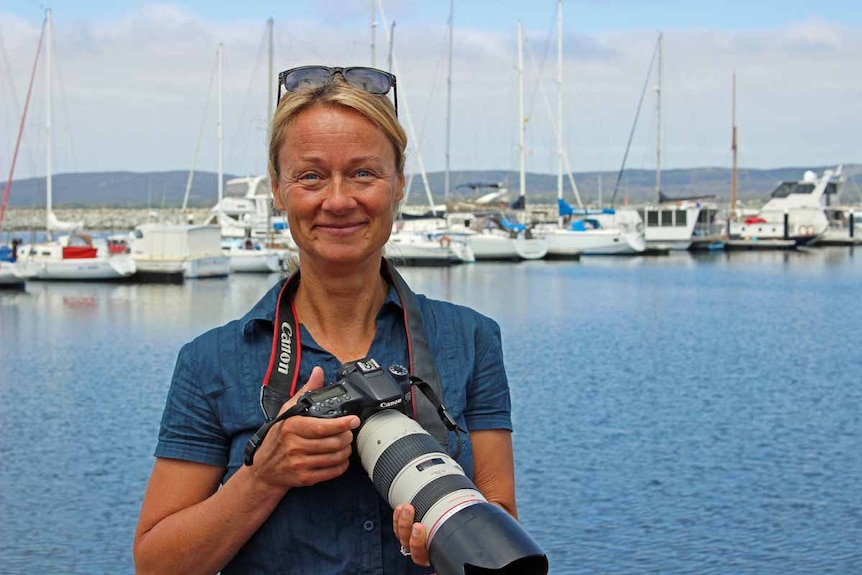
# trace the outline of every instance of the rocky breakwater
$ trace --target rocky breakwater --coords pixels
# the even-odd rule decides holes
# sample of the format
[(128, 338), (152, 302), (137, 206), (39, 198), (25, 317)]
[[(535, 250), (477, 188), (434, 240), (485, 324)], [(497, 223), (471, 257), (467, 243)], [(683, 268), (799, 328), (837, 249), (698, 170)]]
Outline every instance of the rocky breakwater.
[[(171, 209), (155, 211), (146, 209), (94, 208), (83, 208), (79, 209), (58, 209), (53, 211), (59, 220), (73, 222), (83, 221), (85, 229), (92, 230), (117, 231), (128, 231), (140, 224), (148, 222), (203, 223), (209, 217), (210, 209), (196, 209), (183, 211), (178, 209)], [(44, 230), (46, 225), (46, 214), (44, 209), (27, 209), (17, 208), (7, 210), (4, 225), (4, 231), (37, 231)]]

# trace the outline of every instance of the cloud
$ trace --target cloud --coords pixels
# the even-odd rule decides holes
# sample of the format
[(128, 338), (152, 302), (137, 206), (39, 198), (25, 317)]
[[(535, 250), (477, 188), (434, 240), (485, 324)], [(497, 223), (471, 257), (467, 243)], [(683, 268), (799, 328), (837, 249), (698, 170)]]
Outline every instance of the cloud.
[[(226, 171), (245, 174), (264, 170), (267, 86), (265, 20), (213, 21), (172, 4), (147, 4), (122, 16), (86, 22), (55, 22), (56, 89), (64, 92), (55, 98), (55, 130), (75, 140), (75, 161), (58, 140), (55, 171), (188, 169), (202, 125), (205, 133), (197, 168), (214, 170), (216, 93), (211, 90), (217, 43), (224, 42)], [(731, 75), (736, 70), (742, 158), (747, 166), (762, 167), (799, 163), (816, 164), (858, 160), (861, 150), (855, 136), (862, 128), (858, 113), (862, 82), (862, 29), (814, 18), (777, 28), (757, 30), (667, 29), (664, 36), (663, 129), (667, 166), (729, 165)], [(564, 77), (564, 131), (567, 147), (575, 170), (618, 168), (657, 37), (651, 32), (618, 30), (596, 34), (566, 34)], [(452, 168), (517, 168), (518, 116), (515, 16), (510, 30), (498, 31), (467, 27), (455, 29), (452, 99)], [(422, 25), (406, 17), (396, 26), (395, 45), (399, 69), (399, 100), (410, 110), (427, 169), (442, 169), (445, 151), (447, 29), (444, 21)], [(317, 6), (317, 15), (276, 21), (276, 69), (317, 62), (335, 65), (370, 63), (367, 10), (345, 11), (341, 3), (330, 2)], [(546, 30), (527, 30), (526, 89), (528, 124), (529, 170), (551, 172), (556, 169), (554, 123), (547, 109), (556, 114), (556, 48)], [(23, 96), (39, 32), (38, 26), (0, 13), (0, 27), (11, 70), (19, 101)], [(649, 168), (655, 160), (655, 95), (649, 91), (630, 160)], [(42, 172), (39, 130), (44, 124), (39, 93), (27, 141), (35, 162), (22, 162), (20, 176)], [(377, 64), (384, 67), (388, 45), (381, 25), (377, 35)], [(16, 117), (9, 98), (4, 97), (4, 117)], [(407, 3), (390, 8), (391, 13), (411, 11)]]

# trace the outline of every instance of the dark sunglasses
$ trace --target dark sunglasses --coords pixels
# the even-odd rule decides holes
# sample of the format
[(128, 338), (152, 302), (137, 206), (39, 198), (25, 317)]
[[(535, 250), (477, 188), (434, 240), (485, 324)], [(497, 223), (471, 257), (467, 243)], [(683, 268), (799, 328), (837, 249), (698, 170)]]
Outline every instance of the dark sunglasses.
[(279, 73), (278, 80), (277, 101), (280, 101), (282, 94), (282, 88), (287, 92), (293, 92), (305, 89), (324, 87), (331, 81), (335, 74), (340, 74), (346, 83), (353, 87), (375, 95), (386, 95), (393, 89), (395, 110), (397, 117), (398, 107), (396, 80), (395, 75), (385, 71), (368, 67), (331, 67), (315, 65), (293, 68)]

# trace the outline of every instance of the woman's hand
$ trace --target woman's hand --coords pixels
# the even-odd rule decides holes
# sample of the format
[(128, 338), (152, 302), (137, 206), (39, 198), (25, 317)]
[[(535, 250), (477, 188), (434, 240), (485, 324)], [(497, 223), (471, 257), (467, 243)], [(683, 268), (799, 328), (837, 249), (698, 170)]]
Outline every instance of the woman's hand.
[[(325, 419), (301, 416), (295, 416), (286, 419), (275, 426), (268, 434), (261, 445), (252, 468), (255, 477), (271, 485), (288, 489), (292, 487), (313, 485), (339, 476), (347, 470), (353, 437), (352, 430), (359, 426), (359, 417), (347, 416), (334, 419)], [(292, 407), (303, 393), (323, 388), (324, 381), (323, 370), (315, 366), (307, 383), (281, 408), (279, 414)]]
[(423, 525), (419, 522), (414, 523), (414, 517), (415, 511), (412, 505), (408, 504), (401, 504), (396, 507), (393, 513), (393, 520), (394, 532), (402, 547), (409, 550), (411, 558), (415, 564), (422, 566), (430, 566), (426, 542), (427, 534)]

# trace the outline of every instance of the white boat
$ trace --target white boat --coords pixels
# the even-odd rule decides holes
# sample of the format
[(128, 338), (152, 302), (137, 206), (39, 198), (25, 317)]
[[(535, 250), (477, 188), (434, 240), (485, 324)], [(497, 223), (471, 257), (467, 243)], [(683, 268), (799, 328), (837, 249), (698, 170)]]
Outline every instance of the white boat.
[(0, 260), (0, 289), (19, 288), (25, 286), (25, 281), (17, 274), (17, 267), (15, 262), (4, 261)]
[(105, 239), (95, 238), (87, 234), (77, 233), (59, 237), (57, 241), (44, 243), (23, 245), (19, 247), (15, 273), (20, 277), (29, 280), (87, 281), (94, 280), (118, 280), (130, 277), (136, 272), (136, 265), (132, 258), (124, 254), (110, 254)]
[(476, 261), (513, 261), (543, 259), (548, 249), (547, 241), (542, 237), (535, 236), (525, 225), (509, 221), (503, 214), (477, 215), (473, 213), (453, 213), (447, 215), (446, 233), (452, 237), (463, 237), (469, 243)]
[(12, 246), (0, 245), (0, 289), (15, 289), (24, 287), (25, 283), (23, 279), (18, 275), (16, 262), (17, 258), (17, 251), (19, 240), (15, 239)]
[(689, 250), (694, 239), (702, 237), (717, 237), (721, 232), (721, 226), (717, 224), (718, 205), (706, 198), (671, 198), (660, 193), (661, 203), (641, 206), (638, 210), (643, 224), (644, 236), (647, 247), (667, 248), (671, 250)]
[(224, 185), (222, 196), (212, 208), (210, 216), (205, 223), (219, 225), (222, 237), (243, 239), (247, 237), (265, 242), (269, 245), (277, 245), (292, 246), (292, 240), (284, 217), (275, 215), (272, 205), (272, 195), (268, 176), (248, 176), (228, 180)]
[(248, 238), (244, 240), (222, 240), (222, 252), (230, 258), (230, 271), (238, 273), (274, 273), (282, 271), (282, 263), (287, 256), (287, 250), (278, 251), (266, 248), (259, 242)]
[(389, 239), (384, 248), (384, 254), (396, 264), (422, 266), (443, 266), (474, 262), (475, 258), (469, 244), (463, 237), (453, 236), (441, 231), (431, 231), (425, 232), (402, 229), (393, 229)]
[(548, 244), (547, 259), (563, 259), (577, 257), (581, 255), (635, 255), (644, 252), (646, 248), (643, 232), (637, 222), (629, 218), (618, 216), (615, 210), (606, 208), (597, 210), (575, 209), (562, 199), (558, 199), (558, 208), (561, 222), (537, 224), (532, 230), (535, 235), (545, 238)]
[(756, 240), (775, 239), (792, 240), (798, 245), (813, 243), (825, 233), (829, 227), (829, 220), (826, 215), (824, 201), (825, 195), (837, 193), (842, 169), (840, 165), (834, 170), (828, 169), (818, 178), (816, 172), (806, 171), (801, 181), (784, 181), (771, 193), (771, 199), (759, 210), (755, 213), (733, 219), (729, 223), (729, 236), (734, 239)]
[(817, 245), (827, 246), (832, 245), (862, 245), (862, 207), (858, 206), (853, 207), (847, 206), (829, 206), (824, 209), (829, 223), (827, 230), (813, 242)]
[(143, 281), (166, 282), (181, 282), (186, 279), (224, 277), (230, 274), (230, 258), (223, 253), (218, 226), (160, 223), (147, 223), (137, 226), (131, 234), (130, 241), (131, 256), (137, 267), (138, 278)]
[[(135, 262), (125, 254), (111, 254), (105, 240), (81, 233), (75, 233), (52, 240), (52, 231), (77, 231), (83, 227), (83, 222), (60, 222), (52, 211), (52, 170), (51, 153), (52, 147), (50, 82), (46, 82), (46, 224), (48, 242), (19, 246), (15, 272), (21, 277), (28, 280), (115, 280), (128, 277), (135, 273)], [(52, 33), (51, 9), (47, 9), (45, 23), (45, 35), (49, 40), (46, 46), (46, 80), (51, 76), (51, 57), (50, 40)]]
[(535, 228), (534, 233), (539, 234), (547, 241), (548, 248), (546, 258), (551, 259), (575, 258), (581, 255), (635, 255), (646, 250), (642, 234), (635, 232), (626, 232), (618, 228), (604, 228), (595, 220), (585, 218), (573, 221), (568, 227), (561, 228), (554, 224), (545, 224)]

